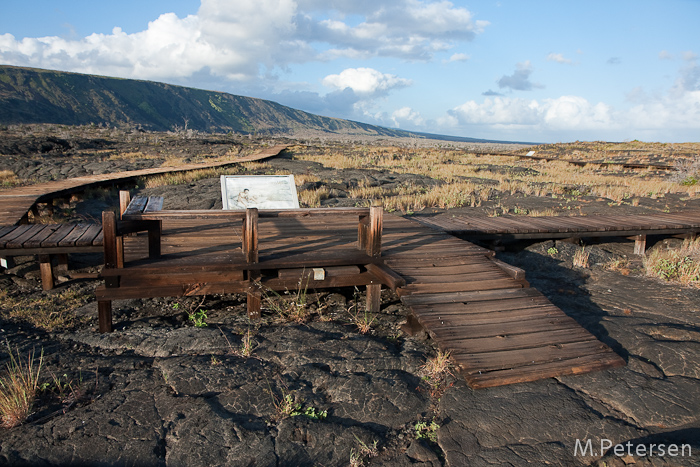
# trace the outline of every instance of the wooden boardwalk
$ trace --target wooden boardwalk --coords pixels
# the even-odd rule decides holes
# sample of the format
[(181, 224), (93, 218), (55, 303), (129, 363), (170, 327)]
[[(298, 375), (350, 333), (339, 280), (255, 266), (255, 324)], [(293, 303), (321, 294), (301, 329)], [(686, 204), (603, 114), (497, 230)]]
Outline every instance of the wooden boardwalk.
[(223, 161), (195, 164), (188, 164), (175, 167), (161, 167), (131, 171), (92, 175), (26, 186), (0, 190), (0, 225), (14, 225), (26, 221), (27, 215), (31, 208), (37, 203), (83, 190), (87, 187), (103, 185), (148, 176), (227, 166), (244, 162), (259, 161), (279, 155), (289, 145), (277, 145), (245, 157)]
[[(422, 326), (442, 349), (451, 352), (452, 360), (472, 387), (479, 388), (515, 383), (568, 374), (576, 374), (624, 365), (623, 360), (534, 289), (529, 288), (518, 270), (493, 260), (491, 251), (403, 218), (385, 214), (382, 238), (382, 257), (387, 265), (406, 280), (406, 286), (396, 290), (401, 300), (411, 308), (413, 315), (408, 324), (414, 330)], [(331, 220), (311, 218), (279, 218), (259, 219), (260, 258), (284, 257), (287, 262), (299, 257), (298, 268), (314, 266), (301, 261), (312, 256), (325, 262), (357, 253), (357, 221), (346, 217)], [(195, 254), (198, 263), (219, 264), (231, 261), (231, 255), (240, 256), (241, 224), (210, 219), (165, 219), (163, 221), (162, 253), (171, 264), (189, 264), (188, 258)], [(146, 235), (125, 238), (125, 260), (137, 262), (148, 255)], [(206, 270), (192, 275), (193, 287), (206, 288), (221, 281), (222, 277), (207, 277)], [(306, 283), (310, 289), (315, 286), (312, 280)]]
[(700, 232), (700, 210), (669, 213), (661, 213), (630, 215), (558, 216), (545, 216), (541, 217), (517, 216), (484, 217), (468, 216), (440, 215), (433, 217), (415, 217), (420, 223), (446, 233), (463, 236), (473, 240), (498, 238), (505, 239), (546, 239), (592, 237), (628, 237), (636, 240), (635, 254), (644, 254), (646, 235), (667, 235), (682, 234), (686, 236), (694, 236)]
[(481, 388), (528, 381), (569, 374), (577, 374), (625, 365), (625, 361), (597, 339), (535, 289), (530, 288), (519, 271), (493, 260), (491, 251), (435, 230), (431, 231), (416, 222), (387, 215), (385, 222), (383, 255), (387, 265), (406, 280), (407, 286), (397, 291), (403, 302), (411, 308), (414, 322), (408, 325), (419, 324), (436, 342), (440, 349), (450, 352), (451, 358), (471, 387)]

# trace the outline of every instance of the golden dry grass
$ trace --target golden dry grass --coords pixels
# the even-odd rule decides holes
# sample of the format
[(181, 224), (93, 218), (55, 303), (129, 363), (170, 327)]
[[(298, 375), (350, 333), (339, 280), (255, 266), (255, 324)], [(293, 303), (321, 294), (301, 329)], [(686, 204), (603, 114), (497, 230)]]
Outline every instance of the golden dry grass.
[(75, 309), (87, 303), (91, 299), (88, 294), (69, 289), (56, 294), (48, 294), (37, 297), (21, 295), (12, 295), (4, 290), (0, 290), (0, 315), (4, 318), (16, 319), (32, 325), (39, 329), (50, 332), (62, 328), (70, 327), (86, 320), (77, 319), (74, 313)]
[(655, 249), (648, 253), (644, 260), (644, 265), (647, 275), (658, 277), (668, 281), (674, 281), (686, 285), (690, 285), (700, 287), (700, 238), (684, 241), (681, 247), (677, 249)]
[(19, 185), (20, 181), (16, 174), (10, 170), (0, 170), (0, 188), (8, 188)]
[(297, 148), (295, 158), (321, 163), (325, 166), (340, 169), (352, 168), (388, 170), (397, 173), (408, 173), (428, 176), (444, 183), (430, 189), (405, 187), (385, 189), (377, 186), (361, 185), (350, 190), (351, 199), (382, 199), (385, 207), (390, 210), (417, 211), (426, 207), (448, 208), (466, 206), (478, 206), (499, 192), (514, 195), (576, 199), (585, 195), (605, 198), (617, 204), (628, 203), (637, 205), (642, 197), (660, 198), (672, 192), (693, 197), (700, 193), (700, 185), (682, 184), (671, 179), (667, 173), (648, 170), (624, 169), (621, 164), (601, 166), (597, 164), (578, 166), (565, 161), (521, 160), (506, 156), (477, 154), (466, 152), (432, 148), (416, 148), (357, 146), (349, 149), (325, 148), (306, 155), (303, 148)]
[(35, 364), (35, 358), (34, 353), (30, 351), (25, 364), (19, 354), (15, 355), (8, 342), (7, 348), (10, 360), (6, 365), (6, 371), (0, 378), (0, 425), (5, 428), (12, 428), (24, 422), (31, 413), (38, 389), (38, 382), (43, 360), (43, 350), (41, 353), (38, 364)]

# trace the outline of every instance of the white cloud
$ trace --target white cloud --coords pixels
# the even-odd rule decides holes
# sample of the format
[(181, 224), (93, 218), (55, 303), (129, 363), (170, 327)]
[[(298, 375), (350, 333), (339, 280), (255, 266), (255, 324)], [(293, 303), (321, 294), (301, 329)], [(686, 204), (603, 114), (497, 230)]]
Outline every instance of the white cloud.
[(512, 90), (528, 91), (534, 88), (543, 88), (544, 86), (537, 83), (533, 83), (530, 79), (533, 69), (530, 61), (516, 63), (516, 69), (512, 75), (505, 75), (498, 80), (498, 84), (500, 88), (508, 88)]
[(673, 60), (674, 56), (669, 52), (665, 50), (661, 50), (663, 51), (659, 52), (658, 56), (660, 60)]
[(449, 62), (461, 62), (466, 61), (470, 59), (470, 56), (464, 53), (455, 53), (446, 61)]
[(684, 51), (682, 55), (683, 59), (687, 61), (693, 61), (697, 59), (698, 57), (698, 55), (692, 51)]
[(412, 81), (389, 74), (385, 74), (371, 68), (351, 68), (343, 70), (341, 73), (326, 76), (322, 81), (322, 85), (340, 90), (348, 88), (352, 89), (355, 93), (366, 98), (373, 97), (378, 97), (386, 94), (393, 89), (409, 86)]
[(567, 59), (560, 53), (551, 53), (546, 57), (547, 61), (552, 61), (563, 64), (571, 64), (573, 60)]
[(391, 120), (396, 128), (400, 128), (407, 125), (410, 127), (415, 127), (424, 125), (424, 120), (420, 114), (420, 113), (416, 111), (409, 107), (403, 107), (394, 111), (391, 116)]
[(202, 73), (230, 80), (255, 80), (276, 68), (283, 69), (292, 64), (327, 60), (340, 57), (365, 58), (377, 56), (416, 60), (431, 60), (435, 52), (448, 50), (482, 32), (488, 23), (474, 19), (469, 11), (448, 1), (410, 0), (337, 0), (330, 2), (319, 0), (202, 0), (198, 14), (180, 18), (172, 13), (166, 13), (150, 22), (146, 30), (129, 34), (116, 27), (111, 34), (95, 34), (75, 40), (52, 37), (17, 39), (10, 34), (0, 35), (0, 63), (125, 77), (163, 80), (185, 84), (194, 76)]

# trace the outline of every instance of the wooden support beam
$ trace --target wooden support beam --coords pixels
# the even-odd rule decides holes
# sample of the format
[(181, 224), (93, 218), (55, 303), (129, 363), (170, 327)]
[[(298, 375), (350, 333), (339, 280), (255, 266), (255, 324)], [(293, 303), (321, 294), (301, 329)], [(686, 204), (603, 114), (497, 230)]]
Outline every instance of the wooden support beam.
[(373, 313), (377, 313), (380, 311), (381, 299), (381, 284), (372, 284), (366, 286), (366, 308), (368, 312)]
[(250, 277), (250, 286), (247, 295), (247, 311), (249, 320), (253, 321), (261, 319), (262, 296), (260, 287), (260, 275), (256, 272), (251, 272)]
[(525, 280), (526, 272), (522, 269), (504, 262), (492, 257), (488, 258), (496, 265), (500, 267), (505, 272), (514, 279), (520, 281)]
[[(161, 256), (161, 247), (162, 225), (162, 221), (158, 220), (154, 221), (149, 221), (148, 234), (148, 246), (149, 258), (157, 258)], [(123, 259), (123, 253), (122, 256)]]
[(55, 255), (57, 259), (57, 272), (61, 273), (62, 274), (68, 274), (68, 254), (66, 253), (63, 253)]
[(406, 283), (405, 279), (388, 267), (384, 265), (376, 264), (369, 264), (364, 267), (368, 270), (367, 271), (373, 274), (385, 285), (395, 291), (398, 287), (404, 287)]
[(641, 234), (633, 237), (635, 241), (634, 252), (634, 254), (639, 255), (643, 255), (645, 254), (646, 246), (646, 236), (645, 234)]
[(413, 314), (407, 315), (407, 321), (400, 327), (404, 332), (410, 336), (412, 336), (424, 330), (423, 326), (418, 321)]
[(42, 286), (44, 290), (49, 290), (53, 289), (54, 285), (54, 279), (52, 269), (51, 259), (51, 255), (45, 254), (38, 255), (40, 267), (41, 278), (42, 282)]
[(112, 301), (98, 301), (98, 312), (99, 332), (102, 333), (113, 332), (112, 321)]

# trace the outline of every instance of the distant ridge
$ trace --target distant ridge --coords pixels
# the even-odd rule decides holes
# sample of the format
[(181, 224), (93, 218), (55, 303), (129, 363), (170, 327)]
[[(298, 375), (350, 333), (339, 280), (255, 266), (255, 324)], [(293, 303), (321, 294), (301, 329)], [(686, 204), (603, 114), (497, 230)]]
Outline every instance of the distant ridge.
[(320, 116), (291, 108), (271, 101), (162, 83), (4, 65), (0, 65), (0, 124), (49, 123), (71, 125), (102, 124), (117, 126), (127, 124), (139, 126), (146, 130), (165, 131), (184, 128), (207, 132), (220, 132), (255, 133), (265, 135), (300, 135), (320, 132), (338, 135), (426, 138), (465, 142), (497, 142), (472, 138), (450, 137), (393, 129), (347, 120)]

